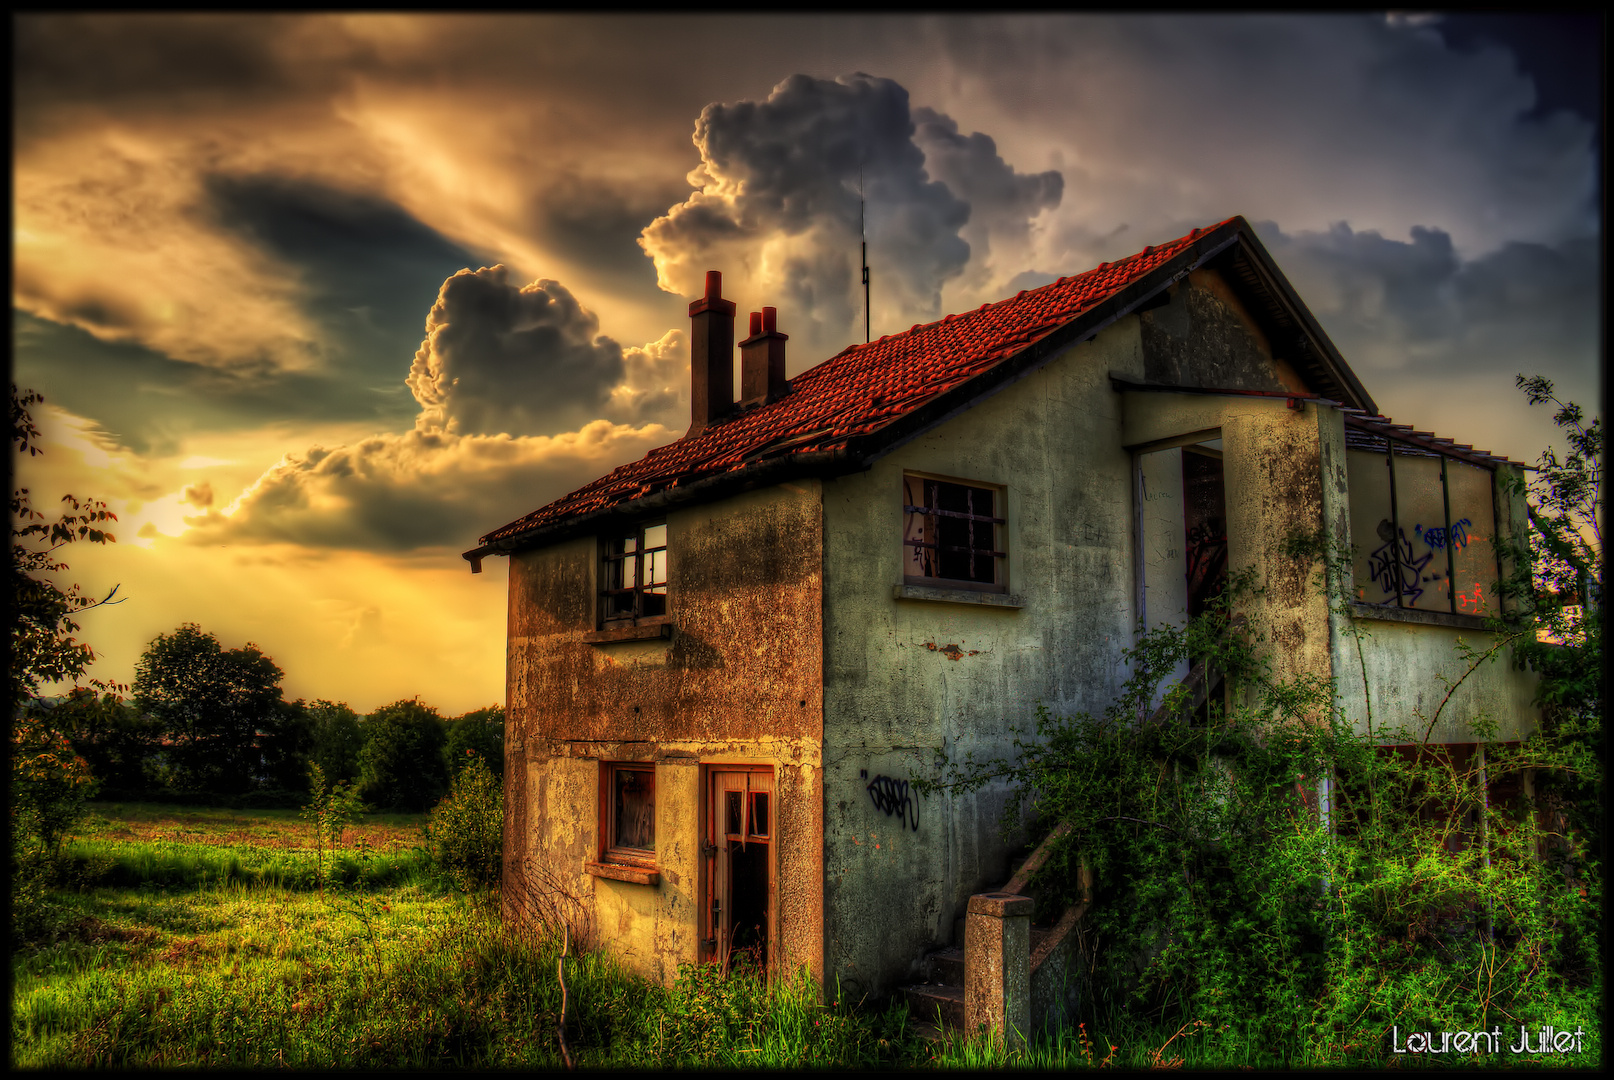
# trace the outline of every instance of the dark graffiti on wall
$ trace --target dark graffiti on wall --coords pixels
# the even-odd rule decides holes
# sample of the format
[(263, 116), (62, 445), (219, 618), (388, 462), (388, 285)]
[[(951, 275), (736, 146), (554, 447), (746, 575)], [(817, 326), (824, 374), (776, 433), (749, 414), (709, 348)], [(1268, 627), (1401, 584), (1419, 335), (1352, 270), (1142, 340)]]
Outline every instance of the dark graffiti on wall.
[(918, 830), (918, 815), (917, 804), (910, 793), (908, 781), (877, 775), (867, 785), (867, 790), (876, 808), (888, 816), (894, 814), (908, 823), (913, 831)]
[[(1444, 549), (1448, 541), (1447, 530), (1443, 527), (1427, 527), (1415, 524), (1414, 530), (1430, 548), (1438, 550)], [(1452, 524), (1450, 538), (1451, 545), (1454, 550), (1460, 550), (1466, 547), (1469, 541), (1466, 530), (1472, 523), (1470, 519), (1464, 518)]]
[(1432, 561), (1434, 554), (1432, 550), (1415, 559), (1411, 543), (1406, 538), (1403, 530), (1395, 530), (1393, 534), (1390, 522), (1382, 521), (1377, 532), (1384, 543), (1369, 554), (1369, 574), (1386, 596), (1394, 596), (1398, 593), (1414, 604), (1424, 591), (1419, 582), (1421, 571)]
[[(1453, 551), (1463, 550), (1471, 542), (1466, 530), (1473, 525), (1470, 519), (1464, 518), (1452, 523), (1451, 527), (1414, 525), (1414, 532), (1429, 550), (1415, 558), (1412, 543), (1405, 537), (1404, 530), (1395, 530), (1395, 539), (1391, 540), (1391, 526), (1389, 520), (1381, 521), (1377, 531), (1384, 543), (1369, 554), (1369, 573), (1386, 597), (1394, 597), (1398, 593), (1414, 604), (1424, 591), (1419, 581), (1440, 581), (1445, 575), (1437, 571), (1424, 575), (1436, 553), (1449, 547)], [(1476, 597), (1469, 599), (1458, 593), (1459, 606), (1466, 610), (1471, 606), (1476, 610), (1481, 606), (1476, 585)]]

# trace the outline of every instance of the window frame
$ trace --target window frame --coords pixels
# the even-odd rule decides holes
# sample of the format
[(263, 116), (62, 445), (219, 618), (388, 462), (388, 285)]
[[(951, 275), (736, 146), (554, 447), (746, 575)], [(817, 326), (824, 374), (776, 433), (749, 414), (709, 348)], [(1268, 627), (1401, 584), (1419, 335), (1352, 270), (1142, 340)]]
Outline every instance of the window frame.
[[(1386, 462), (1390, 520), (1393, 538), (1404, 536), (1397, 496), (1396, 456), (1435, 457), (1439, 459), (1444, 532), (1445, 580), (1448, 612), (1408, 605), (1405, 600), (1406, 588), (1398, 588), (1393, 599), (1379, 602), (1352, 598), (1358, 607), (1482, 618), (1487, 614), (1499, 614), (1500, 593), (1491, 600), (1480, 600), (1480, 612), (1459, 611), (1455, 569), (1455, 544), (1451, 541), (1453, 526), (1448, 463), (1454, 461), (1485, 470), (1491, 475), (1491, 535), (1498, 535), (1499, 512), (1495, 478), (1497, 466), (1460, 453), (1450, 453), (1417, 440), (1405, 439), (1346, 417), (1345, 452), (1374, 453)], [(1391, 564), (1398, 581), (1404, 580), (1400, 543), (1391, 542)], [(1498, 554), (1493, 546), (1490, 564), (1498, 583), (1503, 578)], [(1354, 578), (1354, 559), (1352, 589), (1358, 585)], [(1373, 443), (1383, 445), (1381, 453)], [(1353, 537), (1358, 546), (1364, 541)]]
[[(670, 538), (665, 517), (641, 522), (600, 536), (597, 550), (596, 630), (652, 625), (668, 621), (670, 616)], [(614, 563), (626, 564), (631, 559), (634, 566), (633, 586), (609, 589), (608, 583), (613, 580), (610, 567)], [(663, 577), (661, 581), (650, 581), (645, 570), (646, 557), (659, 552), (663, 555)], [(625, 614), (612, 609), (612, 599), (631, 592), (633, 599), (631, 612)], [(660, 595), (662, 612), (646, 614), (645, 597)], [(647, 533), (656, 528), (663, 529), (662, 543), (654, 548), (646, 544)], [(618, 553), (612, 547), (630, 540), (634, 543), (634, 551)], [(650, 591), (658, 587), (662, 590), (659, 594)]]
[[(1008, 546), (1007, 485), (909, 469), (902, 472), (900, 497), (901, 519), (900, 559), (903, 569), (902, 584), (1002, 594), (1009, 593), (1010, 566)], [(910, 553), (916, 546), (939, 547), (939, 543), (909, 540), (910, 518), (918, 514), (930, 520), (940, 517), (963, 518), (978, 522), (989, 522), (992, 527), (991, 547), (974, 548), (972, 536), (970, 545), (964, 548), (972, 564), (976, 558), (989, 556), (993, 559), (994, 581), (990, 583), (974, 579), (931, 576), (909, 573)], [(991, 492), (993, 504), (989, 514), (961, 513), (929, 505), (931, 496), (926, 486), (933, 483), (950, 485)], [(909, 503), (909, 481), (919, 481), (923, 506)], [(935, 501), (941, 502), (939, 491)]]
[[(600, 764), (599, 807), (599, 862), (610, 865), (652, 869), (657, 868), (654, 821), (656, 768), (654, 762), (632, 761), (607, 761)], [(646, 773), (651, 779), (652, 836), (650, 849), (616, 846), (617, 823), (615, 804), (616, 783), (619, 773)]]

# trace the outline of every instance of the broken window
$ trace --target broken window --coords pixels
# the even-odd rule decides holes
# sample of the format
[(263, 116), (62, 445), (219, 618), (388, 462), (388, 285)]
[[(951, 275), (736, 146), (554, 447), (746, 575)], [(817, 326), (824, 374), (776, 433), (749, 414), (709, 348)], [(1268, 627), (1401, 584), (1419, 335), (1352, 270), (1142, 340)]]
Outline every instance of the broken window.
[(934, 584), (991, 591), (1006, 591), (1005, 521), (1002, 515), (1003, 489), (993, 486), (904, 475), (904, 581), (910, 584)]
[(601, 830), (604, 838), (602, 861), (628, 863), (652, 863), (655, 855), (655, 776), (653, 764), (607, 763), (602, 770), (602, 811)]
[(601, 556), (601, 628), (631, 626), (642, 620), (666, 615), (668, 570), (667, 527), (664, 522), (636, 527), (604, 540)]
[(1355, 599), (1363, 604), (1480, 616), (1493, 614), (1499, 574), (1492, 542), (1495, 528), (1492, 469), (1375, 431), (1347, 424), (1347, 463), (1354, 558)]

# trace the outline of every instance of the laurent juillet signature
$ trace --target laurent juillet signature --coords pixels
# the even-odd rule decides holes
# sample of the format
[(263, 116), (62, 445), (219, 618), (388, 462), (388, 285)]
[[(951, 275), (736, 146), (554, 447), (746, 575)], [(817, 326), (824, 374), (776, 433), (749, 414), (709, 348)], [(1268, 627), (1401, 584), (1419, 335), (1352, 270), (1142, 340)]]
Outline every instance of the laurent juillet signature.
[[(1503, 1033), (1500, 1027), (1487, 1030), (1449, 1032), (1421, 1031), (1408, 1032), (1404, 1046), (1397, 1027), (1392, 1027), (1392, 1048), (1395, 1053), (1421, 1053), (1434, 1054), (1450, 1052), (1496, 1054), (1503, 1045)], [(1572, 1032), (1547, 1025), (1542, 1026), (1532, 1035), (1530, 1030), (1520, 1025), (1517, 1040), (1506, 1048), (1513, 1054), (1564, 1054), (1581, 1052), (1585, 1032), (1580, 1026)]]

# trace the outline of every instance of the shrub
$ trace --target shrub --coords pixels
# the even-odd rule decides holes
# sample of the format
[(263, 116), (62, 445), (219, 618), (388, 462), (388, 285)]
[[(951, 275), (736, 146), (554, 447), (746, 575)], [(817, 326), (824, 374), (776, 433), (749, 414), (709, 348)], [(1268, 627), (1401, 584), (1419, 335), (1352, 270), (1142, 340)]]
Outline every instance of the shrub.
[(481, 756), (471, 754), (469, 763), (459, 770), (449, 794), (432, 812), (425, 829), (426, 846), (434, 865), (464, 891), (470, 892), (495, 888), (499, 884), (502, 861), (503, 792), (501, 784)]

